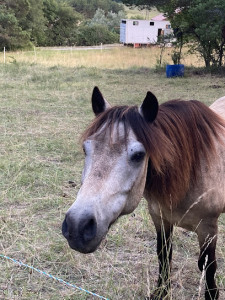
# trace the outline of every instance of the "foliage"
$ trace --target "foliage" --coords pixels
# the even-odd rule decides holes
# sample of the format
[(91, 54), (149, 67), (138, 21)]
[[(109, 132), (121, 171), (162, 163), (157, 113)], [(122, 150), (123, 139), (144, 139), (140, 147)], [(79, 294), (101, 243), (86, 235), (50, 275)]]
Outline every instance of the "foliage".
[(46, 33), (46, 39), (45, 44), (49, 46), (60, 45), (72, 45), (76, 43), (76, 35), (77, 25), (80, 20), (82, 20), (82, 16), (78, 13), (70, 6), (68, 4), (59, 2), (59, 3), (54, 0), (44, 0), (44, 8), (43, 10), (46, 21), (47, 19), (46, 26), (47, 24)]
[(166, 63), (164, 62), (163, 61), (163, 55), (166, 49), (168, 42), (170, 42), (170, 39), (172, 39), (172, 36), (170, 35), (160, 35), (157, 40), (157, 44), (160, 50), (159, 57), (157, 60), (157, 68), (162, 66), (162, 65)]
[(74, 9), (78, 12), (83, 14), (87, 18), (93, 18), (97, 9), (101, 9), (105, 11), (106, 15), (109, 12), (117, 13), (122, 10), (124, 10), (123, 5), (111, 0), (70, 0), (70, 3)]
[(104, 10), (98, 8), (93, 18), (91, 19), (90, 24), (91, 26), (96, 25), (103, 25), (107, 27), (108, 29), (109, 30), (113, 32), (119, 33), (119, 28), (120, 20), (126, 17), (126, 15), (124, 11), (119, 11), (118, 13), (114, 13), (111, 11), (106, 14)]
[(78, 31), (77, 38), (77, 45), (89, 46), (92, 45), (98, 45), (102, 43), (105, 44), (110, 44), (118, 42), (119, 38), (118, 34), (112, 32), (108, 30), (109, 29), (105, 26), (100, 24), (95, 24), (97, 25), (85, 26), (81, 26)]
[[(16, 1), (10, 0), (4, 0), (0, 2), (4, 7), (7, 14), (13, 14), (20, 29), (30, 40), (32, 42), (36, 45), (42, 43), (45, 38), (45, 20), (43, 14), (43, 0), (20, 0)], [(0, 24), (4, 27), (3, 20), (1, 20)], [(11, 36), (9, 35), (9, 41)], [(10, 46), (11, 49), (11, 45)]]
[(55, 0), (21, 0), (15, 1), (9, 0), (5, 0), (1, 6), (0, 15), (0, 27), (1, 45), (5, 46), (8, 49), (13, 49), (25, 47), (32, 43), (37, 46), (52, 45), (65, 45), (69, 43), (72, 36), (74, 36), (74, 32), (77, 26), (77, 22), (82, 17), (77, 13), (67, 4), (58, 2)]
[(161, 8), (164, 4), (168, 2), (169, 1), (163, 0), (124, 0), (122, 1), (125, 5), (130, 6), (136, 6), (140, 8), (141, 9), (149, 9), (153, 7)]
[[(196, 50), (201, 54), (204, 59), (207, 66), (211, 65), (220, 66), (222, 65), (222, 61), (225, 43), (225, 2), (221, 0), (209, 0), (202, 3), (198, 0), (196, 0), (196, 7), (190, 8), (190, 15), (192, 15), (194, 19), (194, 26), (193, 35), (195, 39), (198, 43), (194, 46), (194, 50)], [(198, 11), (202, 11), (201, 15)]]
[(224, 0), (207, 0), (203, 2), (202, 0), (194, 0), (192, 1), (186, 0), (183, 7), (178, 10), (174, 13), (179, 5), (179, 1), (172, 1), (167, 5), (165, 6), (165, 10), (172, 24), (172, 28), (179, 28), (179, 30), (183, 35), (185, 41), (189, 43), (191, 50), (199, 53), (203, 58), (205, 62), (205, 66), (208, 67), (212, 65), (218, 66), (222, 66), (222, 60), (225, 43), (225, 4)]
[(30, 32), (31, 41), (36, 45), (40, 45), (44, 43), (45, 39), (45, 27), (46, 29), (45, 19), (43, 13), (43, 0), (26, 0), (29, 4), (29, 9), (26, 17), (26, 21), (24, 25), (21, 24), (22, 28), (27, 31)]
[[(0, 40), (1, 44), (0, 49), (4, 47), (8, 49), (15, 49), (27, 47), (32, 45), (41, 46), (72, 45), (77, 44), (77, 35), (79, 34), (79, 44), (81, 40), (80, 33), (84, 31), (84, 22), (86, 17), (86, 23), (88, 23), (87, 17), (91, 18), (96, 15), (91, 23), (92, 29), (94, 24), (100, 24), (106, 26), (108, 30), (119, 33), (119, 19), (123, 17), (124, 7), (120, 4), (111, 0), (94, 0), (90, 1), (82, 0), (75, 1), (71, 0), (19, 0), (15, 1), (11, 0), (0, 0)], [(95, 12), (98, 8), (102, 8), (102, 13), (105, 17), (105, 22), (101, 23), (98, 19), (98, 13)], [(104, 36), (108, 35), (107, 40), (115, 40), (115, 36), (104, 32)], [(97, 31), (94, 36), (99, 35), (99, 26)]]
[(13, 10), (7, 8), (5, 5), (1, 4), (0, 7), (0, 50), (3, 50), (4, 46), (7, 49), (11, 49), (11, 50), (30, 46), (30, 34), (22, 29), (17, 19)]

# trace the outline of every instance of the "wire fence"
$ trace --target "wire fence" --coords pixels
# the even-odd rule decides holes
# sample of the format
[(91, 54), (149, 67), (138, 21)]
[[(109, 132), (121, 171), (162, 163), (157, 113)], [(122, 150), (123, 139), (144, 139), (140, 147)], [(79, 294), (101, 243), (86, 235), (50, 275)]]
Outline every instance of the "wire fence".
[(104, 300), (109, 300), (109, 299), (92, 292), (77, 286), (78, 285), (72, 284), (61, 279), (46, 272), (32, 266), (30, 266), (22, 262), (10, 257), (6, 256), (2, 254), (0, 254), (0, 257), (10, 261), (14, 263), (23, 267), (28, 268), (39, 273), (40, 274), (46, 276), (59, 282), (69, 287), (80, 290), (81, 291), (89, 294), (95, 297), (97, 297)]

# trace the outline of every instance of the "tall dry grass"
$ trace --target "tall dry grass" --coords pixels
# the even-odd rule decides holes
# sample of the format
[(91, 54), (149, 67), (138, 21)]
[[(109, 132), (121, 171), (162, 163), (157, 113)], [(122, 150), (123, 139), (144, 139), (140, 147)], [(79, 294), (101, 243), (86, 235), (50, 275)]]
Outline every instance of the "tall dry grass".
[[(86, 50), (83, 48), (52, 48), (51, 50), (42, 48), (31, 51), (6, 52), (6, 62), (21, 62), (39, 64), (46, 66), (82, 67), (93, 67), (103, 69), (125, 69), (133, 67), (140, 67), (153, 68), (158, 66), (161, 50), (158, 46), (154, 46), (147, 48), (141, 48), (135, 49), (131, 47), (126, 47), (119, 45), (113, 48), (100, 50)], [(193, 54), (189, 54), (186, 48), (183, 54), (182, 62), (187, 66), (191, 66), (200, 67), (204, 66), (203, 60)], [(172, 64), (171, 54), (173, 50), (172, 48), (165, 48), (162, 57), (162, 65), (168, 64)], [(0, 57), (0, 62), (3, 62), (3, 54)]]

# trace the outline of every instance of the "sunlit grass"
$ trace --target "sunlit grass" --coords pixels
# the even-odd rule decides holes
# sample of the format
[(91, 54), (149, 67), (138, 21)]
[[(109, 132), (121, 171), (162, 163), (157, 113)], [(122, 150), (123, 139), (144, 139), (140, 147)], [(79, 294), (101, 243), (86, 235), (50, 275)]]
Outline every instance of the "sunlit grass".
[[(117, 47), (105, 50), (76, 50), (72, 48), (67, 48), (67, 50), (57, 50), (58, 48), (54, 50), (36, 49), (33, 51), (26, 51), (10, 52), (6, 54), (6, 63), (15, 62), (19, 62), (39, 64), (50, 67), (51, 66), (80, 67), (82, 66), (87, 67), (94, 67), (104, 69), (126, 69), (132, 67), (139, 67), (152, 68), (157, 67), (160, 56), (161, 49), (157, 46), (153, 46), (148, 48), (142, 48), (136, 49), (129, 47), (118, 46)], [(188, 66), (200, 67), (204, 66), (204, 61), (195, 55), (187, 54), (187, 49), (184, 50), (183, 58), (181, 62)], [(164, 65), (168, 63), (172, 65), (171, 52), (174, 50), (171, 48), (165, 48), (162, 58), (162, 64)], [(3, 62), (3, 56), (0, 56), (0, 62)]]

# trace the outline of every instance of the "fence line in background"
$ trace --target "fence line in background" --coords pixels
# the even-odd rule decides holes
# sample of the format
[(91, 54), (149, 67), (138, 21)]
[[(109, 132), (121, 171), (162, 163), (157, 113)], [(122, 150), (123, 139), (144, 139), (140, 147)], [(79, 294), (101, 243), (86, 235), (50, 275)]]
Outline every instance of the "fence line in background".
[[(96, 50), (100, 50), (101, 52), (104, 50), (109, 50), (115, 48), (123, 47), (123, 44), (105, 44), (101, 43), (100, 45), (92, 46), (64, 46), (66, 47), (61, 46), (57, 47), (58, 46), (52, 47), (35, 47), (34, 45), (33, 49), (29, 50), (19, 50), (14, 52), (29, 53), (33, 52), (34, 53), (35, 61), (39, 52), (40, 53), (42, 51), (69, 51), (72, 53), (73, 51), (77, 51)], [(3, 51), (3, 63), (6, 64), (6, 49), (4, 46)]]

